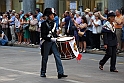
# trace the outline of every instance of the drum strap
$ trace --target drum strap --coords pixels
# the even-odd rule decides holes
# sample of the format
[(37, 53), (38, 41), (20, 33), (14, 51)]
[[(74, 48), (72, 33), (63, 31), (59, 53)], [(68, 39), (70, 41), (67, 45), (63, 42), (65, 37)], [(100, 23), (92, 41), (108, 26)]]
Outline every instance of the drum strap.
[[(53, 28), (49, 33), (50, 35), (51, 33), (53, 37), (53, 34), (56, 28), (56, 23), (54, 23), (54, 27)], [(47, 22), (46, 23), (47, 27), (50, 28), (51, 28)]]

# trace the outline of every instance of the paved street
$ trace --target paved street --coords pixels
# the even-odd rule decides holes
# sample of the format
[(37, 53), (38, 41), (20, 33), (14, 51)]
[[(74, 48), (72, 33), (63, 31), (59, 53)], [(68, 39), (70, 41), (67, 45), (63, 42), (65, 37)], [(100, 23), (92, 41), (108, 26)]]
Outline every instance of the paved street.
[(124, 83), (124, 57), (118, 57), (117, 60), (117, 68), (119, 71), (119, 73), (115, 73), (109, 72), (109, 62), (104, 66), (104, 70), (102, 71), (98, 69), (98, 64), (99, 60), (103, 57), (103, 55), (93, 54), (83, 54), (83, 58), (81, 61), (77, 62), (75, 59), (71, 60), (63, 60), (62, 62), (64, 67), (65, 73), (69, 75), (67, 78), (61, 79), (57, 79), (57, 75), (55, 63), (54, 58), (53, 56), (49, 56), (48, 66), (46, 76), (47, 74), (47, 78), (42, 78), (39, 76), (40, 72), (40, 65), (41, 59), (40, 52), (39, 48), (34, 48), (16, 47), (1, 47), (0, 45), (0, 83)]

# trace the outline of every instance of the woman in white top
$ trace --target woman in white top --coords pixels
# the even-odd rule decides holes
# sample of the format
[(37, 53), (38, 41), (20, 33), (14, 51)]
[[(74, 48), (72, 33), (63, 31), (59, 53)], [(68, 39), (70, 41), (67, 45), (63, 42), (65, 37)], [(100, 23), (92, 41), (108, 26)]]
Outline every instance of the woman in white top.
[(2, 29), (6, 36), (7, 35), (8, 37), (8, 21), (7, 14), (3, 14), (3, 16), (1, 24), (2, 25)]
[[(38, 21), (36, 17), (37, 17), (37, 15), (33, 15), (32, 21), (31, 19), (30, 21), (30, 25), (29, 29), (30, 33), (30, 41), (31, 39), (30, 45), (36, 45), (37, 43), (36, 44), (37, 39), (36, 41), (37, 37), (37, 33), (38, 25)], [(30, 29), (31, 26), (32, 28), (33, 26), (34, 30)]]
[(93, 20), (92, 21), (93, 29), (92, 34), (93, 32), (93, 41), (94, 45), (93, 48), (95, 48), (91, 50), (97, 50), (97, 52), (100, 48), (100, 33), (98, 33), (97, 28), (100, 28), (101, 24), (101, 20), (99, 19), (99, 15), (98, 14), (94, 14), (95, 15), (95, 19)]
[(16, 16), (15, 21), (15, 31), (17, 35), (18, 39), (18, 44), (21, 44), (22, 40), (22, 28), (20, 22), (20, 18), (19, 14), (14, 15)]

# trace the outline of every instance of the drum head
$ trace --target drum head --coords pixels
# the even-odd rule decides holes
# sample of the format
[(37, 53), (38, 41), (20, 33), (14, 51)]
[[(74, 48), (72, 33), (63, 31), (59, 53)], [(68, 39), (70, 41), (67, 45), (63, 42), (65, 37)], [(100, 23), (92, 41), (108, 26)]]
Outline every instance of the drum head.
[(73, 40), (75, 38), (73, 37), (59, 37), (61, 38), (57, 38), (57, 41), (61, 42)]

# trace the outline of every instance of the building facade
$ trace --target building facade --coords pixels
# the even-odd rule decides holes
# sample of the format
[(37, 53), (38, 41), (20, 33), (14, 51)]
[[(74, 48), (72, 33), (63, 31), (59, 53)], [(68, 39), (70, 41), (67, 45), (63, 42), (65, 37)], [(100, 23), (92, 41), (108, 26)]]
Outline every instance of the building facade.
[(99, 11), (104, 11), (104, 8), (109, 8), (107, 9), (112, 10), (116, 11), (115, 10), (120, 8), (124, 6), (124, 1), (122, 0), (0, 0), (0, 12), (4, 12), (10, 10), (16, 10), (18, 12), (22, 9), (26, 12), (30, 11), (34, 11), (34, 10), (36, 7), (41, 9), (41, 12), (43, 12), (44, 8), (48, 7), (52, 7), (55, 8), (58, 14), (61, 15), (64, 11), (69, 10), (78, 10), (82, 11), (86, 9), (87, 8), (91, 8), (89, 9), (93, 10), (95, 6)]

